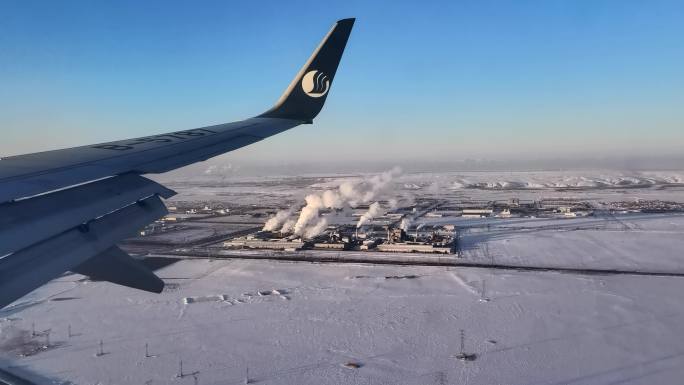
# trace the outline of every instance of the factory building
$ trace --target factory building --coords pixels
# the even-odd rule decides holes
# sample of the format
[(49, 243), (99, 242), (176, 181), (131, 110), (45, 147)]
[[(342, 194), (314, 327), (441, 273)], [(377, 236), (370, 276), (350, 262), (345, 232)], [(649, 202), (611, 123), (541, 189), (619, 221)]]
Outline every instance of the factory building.
[(408, 238), (407, 234), (404, 229), (400, 228), (392, 228), (388, 226), (387, 227), (387, 242), (390, 243), (397, 243), (404, 242), (408, 240)]
[(270, 240), (241, 238), (237, 238), (223, 243), (224, 247), (231, 248), (267, 249), (278, 250), (299, 250), (308, 246), (307, 243), (300, 240), (274, 239)]
[(511, 212), (509, 208), (504, 208), (497, 216), (497, 217), (504, 218), (509, 218), (512, 216)]
[(363, 241), (359, 247), (360, 250), (368, 250), (376, 248), (380, 240), (376, 238), (377, 239), (367, 239)]
[[(421, 224), (415, 230), (415, 237), (414, 241), (409, 241), (409, 236), (405, 230), (401, 228), (386, 226), (387, 233), (385, 242), (376, 245), (376, 250), (384, 252), (417, 253), (434, 253), (449, 254), (453, 252), (453, 241), (452, 237), (440, 235), (434, 228), (426, 235), (424, 230), (420, 236), (422, 226)], [(414, 230), (411, 230), (412, 235)]]
[(338, 243), (322, 242), (318, 242), (313, 244), (314, 249), (335, 250), (344, 250), (349, 248), (347, 243)]
[(464, 209), (463, 212), (462, 217), (465, 218), (481, 218), (488, 217), (492, 216), (493, 212), (493, 209), (489, 209), (479, 208), (477, 209)]
[(377, 251), (389, 252), (412, 253), (434, 253), (449, 254), (453, 252), (451, 246), (441, 245), (434, 245), (429, 243), (409, 242), (403, 243), (388, 243), (377, 245)]

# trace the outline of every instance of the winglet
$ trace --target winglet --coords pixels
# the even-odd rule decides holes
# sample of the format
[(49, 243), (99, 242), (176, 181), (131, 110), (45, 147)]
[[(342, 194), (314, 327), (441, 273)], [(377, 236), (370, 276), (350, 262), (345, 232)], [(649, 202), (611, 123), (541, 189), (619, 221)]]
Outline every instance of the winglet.
[(280, 118), (298, 120), (310, 122), (317, 116), (324, 104), (332, 84), (336, 71), (352, 29), (355, 19), (351, 18), (338, 21), (327, 34), (312, 55), (299, 72), (273, 108), (262, 114), (258, 117)]

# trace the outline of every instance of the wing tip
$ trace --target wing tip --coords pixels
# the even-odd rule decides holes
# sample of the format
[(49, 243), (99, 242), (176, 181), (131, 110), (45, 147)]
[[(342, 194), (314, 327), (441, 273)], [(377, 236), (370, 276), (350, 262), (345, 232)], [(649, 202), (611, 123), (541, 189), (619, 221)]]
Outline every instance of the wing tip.
[(337, 21), (298, 73), (278, 101), (275, 106), (257, 117), (290, 119), (307, 123), (313, 120), (321, 110), (325, 102), (342, 56), (344, 52), (356, 18), (345, 18)]

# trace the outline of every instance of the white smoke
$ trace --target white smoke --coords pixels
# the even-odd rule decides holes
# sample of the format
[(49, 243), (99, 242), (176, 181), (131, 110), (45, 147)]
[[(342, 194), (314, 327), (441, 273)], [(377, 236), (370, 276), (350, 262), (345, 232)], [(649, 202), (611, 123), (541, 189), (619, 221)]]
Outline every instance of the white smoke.
[(224, 179), (237, 170), (237, 168), (230, 163), (222, 165), (211, 165), (205, 169), (204, 174), (212, 176), (218, 176)]
[(413, 218), (409, 217), (404, 217), (401, 222), (399, 227), (407, 233), (410, 227), (413, 222)]
[(384, 215), (386, 211), (385, 211), (377, 201), (369, 206), (368, 211), (361, 216), (357, 224), (357, 228), (359, 228), (365, 224), (371, 222), (375, 218)]
[(276, 215), (268, 219), (264, 226), (262, 230), (265, 231), (275, 231), (282, 227), (286, 222), (292, 214), (292, 208), (287, 210), (281, 210), (276, 213)]
[(323, 206), (330, 208), (341, 208), (345, 206), (345, 202), (340, 194), (332, 190), (327, 190), (322, 193), (321, 199)]
[(292, 218), (289, 218), (291, 219), (286, 220), (280, 229), (281, 233), (287, 234), (292, 232), (296, 223), (296, 220)]
[(301, 210), (300, 216), (299, 216), (294, 227), (294, 233), (297, 235), (302, 235), (306, 232), (307, 228), (313, 221), (319, 217), (319, 213), (320, 209), (324, 207), (322, 198), (318, 195), (314, 194), (310, 194), (305, 197), (306, 204)]
[(312, 225), (306, 228), (306, 229), (302, 235), (305, 238), (312, 238), (318, 235), (324, 231), (327, 227), (328, 223), (326, 218), (321, 218)]
[[(293, 218), (294, 209), (282, 210), (267, 221), (264, 230), (276, 231), (280, 229), (281, 233), (291, 233), (308, 238), (314, 237), (324, 231), (328, 223), (325, 218), (320, 218), (320, 210), (325, 209), (342, 209), (342, 213), (348, 213), (347, 209), (362, 204), (366, 204), (376, 199), (390, 190), (392, 180), (401, 173), (401, 169), (396, 167), (391, 170), (363, 179), (343, 182), (336, 189), (329, 189), (322, 192), (307, 195), (305, 199), (305, 206), (301, 208), (300, 217)], [(384, 213), (378, 202), (374, 202), (366, 214), (368, 219), (363, 220), (368, 221)], [(396, 198), (389, 201), (390, 207), (396, 208), (397, 203)]]
[(349, 181), (340, 185), (337, 192), (342, 200), (347, 202), (350, 206), (354, 207), (360, 204), (366, 204), (372, 201), (387, 191), (391, 186), (390, 184), (395, 177), (401, 174), (401, 170), (398, 166), (393, 169), (371, 177), (361, 181)]

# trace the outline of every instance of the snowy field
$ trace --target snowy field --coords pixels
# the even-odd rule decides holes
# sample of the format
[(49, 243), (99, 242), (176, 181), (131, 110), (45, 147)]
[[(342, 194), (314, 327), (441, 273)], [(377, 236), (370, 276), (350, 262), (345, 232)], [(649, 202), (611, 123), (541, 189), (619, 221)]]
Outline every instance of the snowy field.
[[(528, 266), (627, 270), (684, 273), (684, 214), (642, 214), (634, 214), (566, 219), (543, 219), (521, 218), (505, 220), (478, 220), (470, 226), (477, 226), (463, 231), (460, 241), (464, 260), (475, 262)], [(463, 226), (467, 220), (453, 221)]]
[[(51, 379), (56, 383), (91, 384), (195, 384), (192, 374), (177, 379), (180, 359), (183, 363), (183, 374), (196, 372), (198, 384), (241, 384), (247, 375), (254, 384), (620, 384), (678, 383), (684, 374), (684, 278), (619, 275), (590, 276), (544, 272), (522, 272), (475, 268), (377, 266), (353, 264), (319, 264), (264, 261), (184, 260), (159, 270), (168, 287), (160, 296), (103, 283), (85, 282), (78, 276), (66, 276), (43, 287), (0, 313), (1, 347), (5, 366)], [(485, 252), (512, 261), (581, 264), (681, 271), (684, 246), (684, 216), (636, 215), (611, 224), (596, 225), (589, 218), (518, 223), (524, 232), (511, 234), (510, 225), (488, 231), (472, 245), (470, 259), (487, 258)], [(459, 329), (465, 330), (465, 351), (477, 355), (476, 360), (467, 363), (454, 358), (460, 351)], [(42, 350), (45, 329), (50, 329), (50, 348)], [(344, 367), (347, 362), (359, 363), (361, 368)], [(97, 356), (102, 339), (104, 355)], [(33, 323), (39, 336), (31, 337)], [(145, 343), (149, 348), (149, 357), (145, 357)]]
[[(245, 384), (389, 384), (677, 384), (684, 375), (684, 277), (579, 274), (504, 270), (490, 268), (333, 264), (275, 261), (185, 259), (156, 271), (168, 284), (159, 296), (101, 282), (90, 282), (77, 275), (64, 275), (0, 311), (0, 367), (27, 377), (40, 384)], [(614, 214), (600, 209), (595, 216), (572, 218), (419, 218), (425, 223), (458, 225), (462, 261), (471, 263), (684, 273), (684, 214)], [(523, 200), (574, 198), (601, 209), (603, 202), (658, 199), (684, 203), (683, 172), (651, 172), (625, 173), (599, 172), (433, 173), (400, 174), (386, 191), (401, 202), (426, 197), (449, 201), (504, 201), (512, 197)], [(332, 188), (346, 181), (369, 177), (360, 175), (248, 178), (199, 173), (191, 178), (163, 181), (180, 193), (170, 202), (222, 202), (232, 209), (263, 207), (284, 208), (302, 203), (304, 195)], [(244, 224), (231, 218), (207, 221), (210, 235)], [(460, 361), (460, 329), (465, 331), (465, 353), (475, 354), (475, 361)]]

